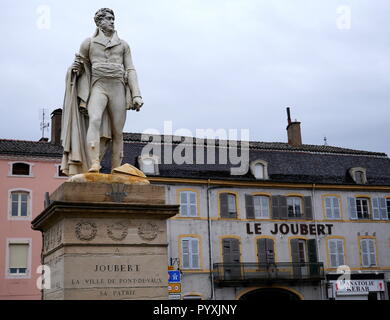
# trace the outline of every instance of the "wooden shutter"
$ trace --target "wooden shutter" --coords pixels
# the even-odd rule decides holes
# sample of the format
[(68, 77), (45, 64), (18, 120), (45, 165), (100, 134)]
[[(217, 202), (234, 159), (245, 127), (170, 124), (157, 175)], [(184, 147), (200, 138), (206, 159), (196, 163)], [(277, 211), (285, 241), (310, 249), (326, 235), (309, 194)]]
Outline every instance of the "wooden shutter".
[(372, 200), (373, 214), (373, 219), (376, 220), (380, 220), (381, 216), (380, 215), (380, 209), (379, 200), (381, 199), (377, 198), (373, 198)]
[(388, 220), (388, 216), (387, 207), (386, 199), (384, 198), (379, 198), (380, 215), (381, 219), (384, 220)]
[(267, 248), (267, 244), (266, 240), (268, 239), (261, 238), (263, 239), (258, 239), (257, 242), (258, 254), (258, 258), (260, 263), (266, 263), (267, 259), (267, 255), (266, 252)]
[(182, 242), (182, 254), (183, 264), (183, 268), (190, 268), (190, 254), (189, 250), (190, 243), (189, 245), (189, 240), (185, 239), (183, 239)]
[(376, 258), (375, 245), (375, 241), (372, 239), (368, 239), (368, 251), (370, 263), (370, 265), (376, 265)]
[(223, 239), (223, 259), (224, 263), (239, 263), (240, 261), (240, 252), (239, 241), (238, 239), (234, 239), (230, 238), (232, 239)]
[(278, 195), (276, 196), (272, 196), (272, 218), (275, 219), (280, 219), (280, 205), (279, 207), (280, 197), (282, 197)]
[(249, 195), (245, 195), (246, 213), (247, 220), (248, 219), (253, 219), (255, 218), (254, 209), (254, 200), (253, 196)]
[(193, 217), (197, 216), (197, 210), (196, 193), (194, 192), (189, 192), (189, 215)]
[(337, 248), (338, 264), (336, 267), (338, 267), (340, 265), (344, 265), (344, 245), (343, 240), (339, 240), (341, 239), (337, 240), (336, 241)]
[(228, 195), (227, 193), (224, 193), (220, 194), (220, 214), (222, 218), (229, 218), (228, 205)]
[(332, 208), (332, 198), (328, 197), (326, 197), (325, 200), (325, 205), (326, 217), (331, 219), (334, 218)]
[(298, 245), (299, 239), (291, 239), (290, 242), (291, 246), (291, 250), (292, 262), (299, 262), (299, 249)]
[(275, 263), (275, 259), (274, 244), (274, 240), (272, 239), (266, 239), (266, 259), (268, 263)]
[(307, 241), (308, 251), (308, 258), (309, 262), (318, 262), (317, 249), (316, 241), (315, 239), (311, 239)]
[(304, 199), (304, 209), (305, 219), (310, 220), (314, 219), (313, 218), (312, 201), (311, 196), (305, 196)]
[(369, 255), (368, 240), (366, 239), (362, 239), (361, 242), (361, 248), (362, 262), (362, 266), (369, 266)]
[(356, 203), (356, 199), (352, 197), (349, 197), (348, 200), (348, 202), (349, 216), (351, 220), (357, 220), (357, 212)]
[(194, 269), (199, 268), (199, 243), (198, 239), (194, 238), (192, 239), (191, 240), (191, 267), (194, 268)]
[(287, 201), (287, 197), (283, 196), (280, 196), (279, 205), (280, 219), (287, 219), (288, 217)]
[(189, 215), (188, 208), (188, 193), (186, 192), (180, 192), (180, 212), (182, 216), (187, 216)]
[(332, 239), (328, 241), (329, 250), (329, 254), (330, 262), (331, 267), (338, 267), (338, 263), (337, 246), (337, 240)]
[(340, 212), (340, 202), (339, 198), (335, 197), (333, 197), (333, 217), (339, 219), (341, 217)]

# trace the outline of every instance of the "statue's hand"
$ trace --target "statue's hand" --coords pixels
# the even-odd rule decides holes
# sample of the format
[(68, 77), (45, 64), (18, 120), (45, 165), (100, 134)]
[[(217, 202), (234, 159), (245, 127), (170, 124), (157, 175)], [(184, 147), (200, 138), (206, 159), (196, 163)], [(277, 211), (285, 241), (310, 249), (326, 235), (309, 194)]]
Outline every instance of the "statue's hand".
[(78, 74), (76, 75), (80, 75), (83, 71), (83, 65), (81, 61), (75, 60), (71, 67), (73, 71), (74, 72)]
[(133, 109), (137, 111), (138, 112), (139, 112), (144, 103), (141, 97), (134, 97), (133, 100)]

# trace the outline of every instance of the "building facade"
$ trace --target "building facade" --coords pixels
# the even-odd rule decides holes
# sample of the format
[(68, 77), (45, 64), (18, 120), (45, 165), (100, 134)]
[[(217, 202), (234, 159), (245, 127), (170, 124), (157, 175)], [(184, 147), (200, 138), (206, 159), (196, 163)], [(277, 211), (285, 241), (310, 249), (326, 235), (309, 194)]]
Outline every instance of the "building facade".
[[(182, 299), (274, 299), (287, 300), (310, 299), (317, 300), (338, 299), (388, 299), (390, 278), (390, 161), (386, 154), (325, 146), (303, 145), (301, 140), (299, 123), (293, 122), (287, 127), (289, 143), (273, 143), (251, 142), (247, 145), (214, 139), (212, 146), (200, 139), (166, 136), (143, 136), (139, 134), (125, 134), (124, 162), (138, 167), (146, 173), (152, 183), (166, 187), (167, 204), (180, 204), (180, 214), (168, 220), (168, 255), (167, 267), (180, 272), (179, 288), (170, 296)], [(53, 192), (64, 180), (58, 169), (62, 151), (58, 143), (59, 112), (53, 112), (51, 141), (31, 142), (0, 139), (0, 172), (2, 201), (0, 231), (0, 267), (4, 274), (0, 281), (0, 299), (40, 299), (40, 292), (35, 285), (39, 275), (36, 271), (40, 264), (41, 234), (31, 230), (30, 222), (43, 208), (45, 192)], [(229, 155), (238, 150), (242, 162), (240, 171), (231, 169), (240, 165)], [(103, 171), (108, 171), (108, 167), (106, 159), (103, 163)], [(215, 162), (208, 161), (213, 151)]]

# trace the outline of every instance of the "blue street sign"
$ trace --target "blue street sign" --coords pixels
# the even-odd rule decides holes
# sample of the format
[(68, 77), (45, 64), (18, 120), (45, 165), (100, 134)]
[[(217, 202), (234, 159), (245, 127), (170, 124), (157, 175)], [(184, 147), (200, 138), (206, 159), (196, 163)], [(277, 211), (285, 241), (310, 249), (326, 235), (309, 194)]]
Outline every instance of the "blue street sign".
[(168, 271), (169, 278), (168, 279), (168, 283), (177, 283), (181, 282), (181, 276), (180, 271)]

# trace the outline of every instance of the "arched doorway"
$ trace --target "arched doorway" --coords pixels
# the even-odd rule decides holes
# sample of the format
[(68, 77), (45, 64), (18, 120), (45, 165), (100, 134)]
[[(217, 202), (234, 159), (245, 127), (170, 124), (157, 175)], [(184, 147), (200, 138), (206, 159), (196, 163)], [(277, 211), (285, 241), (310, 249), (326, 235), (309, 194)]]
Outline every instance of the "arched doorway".
[(280, 288), (260, 288), (246, 293), (240, 297), (240, 300), (245, 300), (252, 301), (250, 300), (263, 301), (268, 301), (266, 300), (273, 301), (296, 301), (301, 299), (298, 295), (291, 291)]

